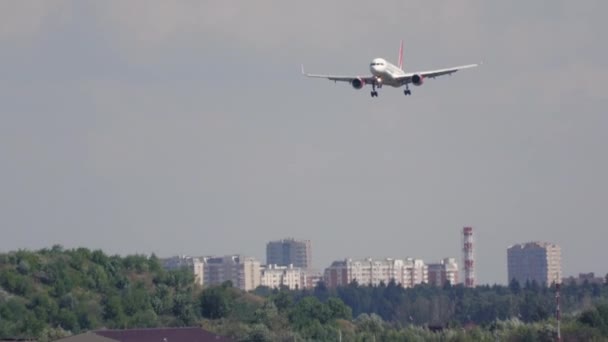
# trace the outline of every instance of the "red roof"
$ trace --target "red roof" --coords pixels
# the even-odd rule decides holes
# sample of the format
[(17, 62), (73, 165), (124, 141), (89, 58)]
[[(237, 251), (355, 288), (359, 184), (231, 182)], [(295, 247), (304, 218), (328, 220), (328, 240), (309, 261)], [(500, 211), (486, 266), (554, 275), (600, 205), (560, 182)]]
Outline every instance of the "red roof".
[(95, 334), (122, 342), (233, 342), (233, 340), (228, 338), (219, 336), (203, 329), (194, 327), (188, 328), (161, 328), (139, 329), (117, 330), (96, 330)]

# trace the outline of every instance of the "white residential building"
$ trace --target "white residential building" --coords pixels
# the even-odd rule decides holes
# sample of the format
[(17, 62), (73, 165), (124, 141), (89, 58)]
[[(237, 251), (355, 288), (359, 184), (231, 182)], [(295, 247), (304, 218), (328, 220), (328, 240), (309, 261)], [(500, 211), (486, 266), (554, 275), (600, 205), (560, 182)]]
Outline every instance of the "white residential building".
[(307, 283), (307, 273), (304, 269), (296, 267), (292, 265), (286, 266), (268, 265), (261, 268), (261, 285), (273, 288), (280, 288), (282, 285), (292, 290), (305, 288)]
[(325, 270), (324, 279), (327, 286), (330, 287), (345, 286), (355, 281), (360, 285), (369, 285), (376, 286), (382, 283), (387, 284), (392, 280), (405, 287), (410, 287), (427, 282), (427, 268), (422, 260), (409, 258), (405, 259), (396, 259), (388, 258), (381, 260), (376, 260), (368, 258), (363, 260), (346, 259), (342, 261), (336, 261), (329, 267)]
[(252, 290), (260, 285), (260, 262), (253, 258), (236, 255), (230, 255), (222, 257), (196, 257), (180, 256), (164, 259), (163, 264), (166, 269), (176, 269), (185, 268), (192, 271), (195, 277), (195, 282), (202, 286), (209, 286), (220, 285), (226, 281), (231, 281), (234, 286), (247, 291)]
[(231, 281), (234, 286), (246, 291), (252, 290), (260, 285), (260, 262), (254, 258), (248, 257), (243, 257), (239, 255), (230, 255), (222, 257), (203, 257), (202, 260), (204, 264), (204, 286), (220, 285), (227, 281)]
[(404, 287), (412, 287), (419, 284), (428, 283), (428, 267), (422, 259), (407, 258), (405, 267), (409, 278), (405, 278)]

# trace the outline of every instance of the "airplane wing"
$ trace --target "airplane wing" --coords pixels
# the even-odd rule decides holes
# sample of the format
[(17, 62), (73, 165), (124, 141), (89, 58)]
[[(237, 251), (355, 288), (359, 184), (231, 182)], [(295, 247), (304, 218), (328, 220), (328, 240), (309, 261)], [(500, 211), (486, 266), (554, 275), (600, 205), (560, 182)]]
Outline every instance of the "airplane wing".
[(472, 64), (442, 69), (426, 71), (419, 72), (407, 73), (405, 75), (398, 77), (402, 82), (404, 84), (411, 83), (413, 75), (419, 75), (425, 78), (434, 78), (445, 75), (450, 75), (460, 70), (476, 67), (480, 65), (481, 63), (477, 64)]
[(304, 71), (304, 67), (302, 64), (302, 74), (307, 77), (314, 78), (323, 78), (337, 82), (339, 81), (344, 82), (349, 82), (349, 83), (356, 79), (359, 79), (363, 81), (367, 84), (371, 83), (375, 80), (373, 76), (346, 76), (334, 75), (312, 74), (307, 73)]

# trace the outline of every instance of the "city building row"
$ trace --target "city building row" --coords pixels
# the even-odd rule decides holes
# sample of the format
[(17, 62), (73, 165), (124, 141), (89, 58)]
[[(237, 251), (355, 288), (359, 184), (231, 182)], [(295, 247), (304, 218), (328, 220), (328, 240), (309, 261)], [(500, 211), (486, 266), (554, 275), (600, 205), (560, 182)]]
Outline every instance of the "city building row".
[(404, 287), (411, 287), (423, 283), (442, 286), (446, 283), (454, 285), (458, 283), (458, 265), (454, 258), (446, 258), (435, 264), (425, 264), (423, 260), (410, 258), (402, 259), (396, 259), (388, 258), (380, 260), (376, 260), (369, 258), (361, 260), (347, 259), (333, 262), (325, 271), (323, 276), (314, 273), (309, 269), (297, 267), (292, 264), (285, 266), (274, 264), (263, 265), (255, 258), (236, 255), (230, 255), (221, 257), (198, 257), (178, 256), (163, 260), (164, 268), (169, 269), (176, 269), (185, 268), (193, 272), (196, 283), (202, 286), (214, 286), (229, 281), (236, 287), (247, 291), (252, 290), (260, 286), (275, 288), (285, 287), (291, 289), (313, 288), (320, 279), (329, 287), (343, 286), (355, 282), (361, 285), (377, 285), (394, 281)]
[[(377, 285), (394, 281), (404, 287), (411, 287), (422, 283), (441, 286), (447, 283), (454, 285), (460, 282), (458, 265), (455, 258), (446, 258), (436, 263), (426, 264), (423, 260), (411, 258), (397, 259), (347, 259), (335, 261), (320, 274), (314, 272), (312, 268), (311, 240), (297, 240), (291, 238), (268, 242), (266, 246), (266, 265), (254, 258), (232, 255), (220, 257), (176, 257), (164, 260), (165, 268), (172, 269), (186, 267), (194, 273), (196, 282), (202, 286), (218, 285), (230, 280), (234, 286), (248, 291), (263, 285), (272, 288), (286, 287), (292, 289), (311, 288), (321, 279), (329, 287), (343, 286), (356, 282), (361, 285)], [(531, 281), (548, 286), (562, 281), (561, 260), (561, 250), (559, 246), (545, 242), (530, 242), (508, 246), (507, 254), (508, 281), (517, 280), (521, 285)], [(463, 227), (463, 254), (464, 286), (475, 287), (475, 268), (473, 231), (471, 227)]]
[(313, 286), (312, 282), (313, 278), (305, 269), (293, 266), (263, 265), (257, 259), (250, 257), (244, 257), (240, 255), (230, 255), (221, 257), (200, 257), (178, 256), (162, 260), (166, 269), (179, 269), (184, 268), (192, 271), (195, 277), (195, 282), (202, 286), (209, 286), (220, 285), (229, 280), (234, 286), (247, 291), (252, 290), (260, 286), (265, 286), (273, 288), (278, 288), (283, 286), (293, 289), (299, 289)]
[(342, 261), (335, 261), (325, 270), (324, 277), (324, 281), (328, 287), (334, 287), (343, 286), (356, 282), (361, 285), (365, 285), (376, 286), (382, 283), (387, 284), (392, 281), (404, 287), (412, 287), (419, 284), (429, 284), (437, 286), (442, 286), (447, 283), (454, 285), (458, 283), (458, 264), (454, 258), (446, 258), (435, 264), (425, 264), (423, 260), (414, 258), (398, 259), (389, 258), (378, 260), (369, 258), (362, 260), (346, 259)]

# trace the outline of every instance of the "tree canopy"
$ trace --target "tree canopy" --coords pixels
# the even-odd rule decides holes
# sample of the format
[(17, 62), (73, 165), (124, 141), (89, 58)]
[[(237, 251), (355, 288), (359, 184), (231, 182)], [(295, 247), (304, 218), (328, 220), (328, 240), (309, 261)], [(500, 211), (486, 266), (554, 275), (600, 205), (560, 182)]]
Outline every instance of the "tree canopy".
[[(553, 289), (531, 283), (523, 284), (512, 282), (507, 286), (481, 286), (471, 289), (460, 285), (439, 287), (423, 285), (412, 288), (404, 288), (392, 282), (373, 287), (354, 284), (330, 290), (321, 282), (313, 289), (298, 290), (259, 288), (252, 292), (244, 292), (227, 283), (204, 289), (195, 284), (193, 274), (187, 270), (164, 271), (157, 256), (131, 255), (123, 257), (85, 248), (67, 249), (57, 245), (49, 249), (34, 251), (21, 250), (0, 255), (0, 338), (33, 338), (44, 341), (103, 327), (114, 328), (201, 326), (217, 333), (245, 341), (288, 341), (299, 340), (336, 341), (341, 337), (346, 341), (388, 341), (419, 340), (438, 341), (551, 340), (555, 335), (555, 301)], [(608, 339), (608, 286), (586, 283), (579, 285), (563, 284), (561, 299), (564, 320), (562, 335), (573, 340)]]

